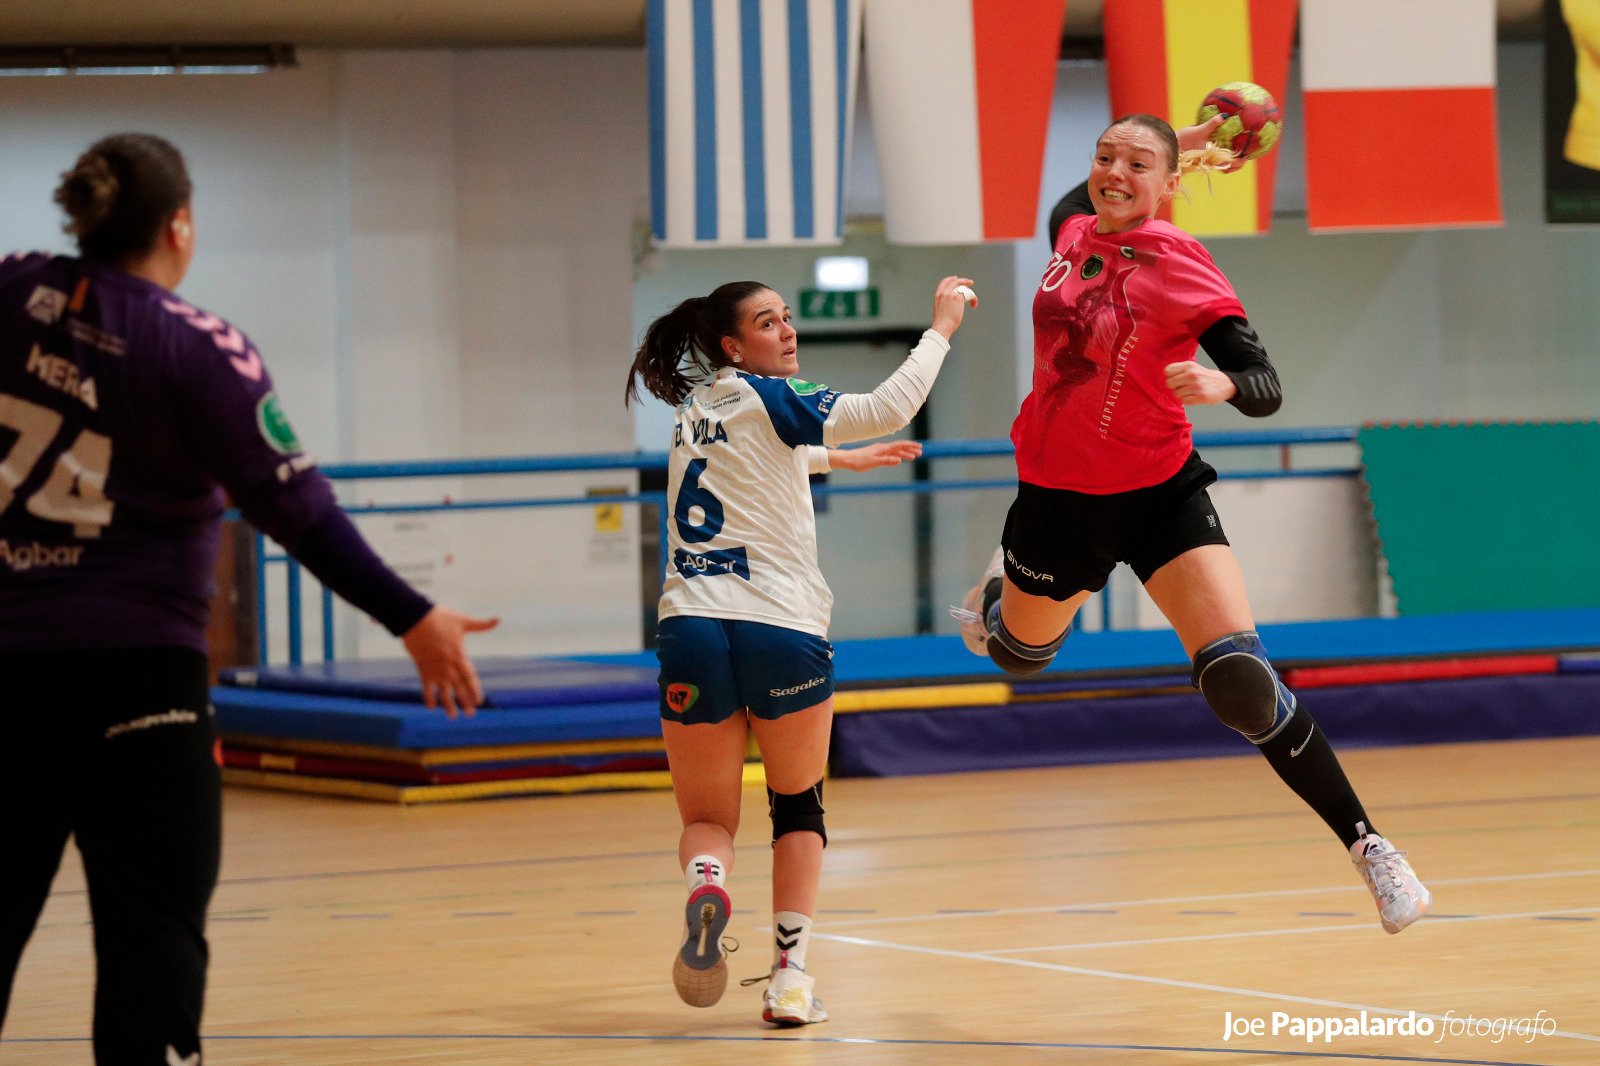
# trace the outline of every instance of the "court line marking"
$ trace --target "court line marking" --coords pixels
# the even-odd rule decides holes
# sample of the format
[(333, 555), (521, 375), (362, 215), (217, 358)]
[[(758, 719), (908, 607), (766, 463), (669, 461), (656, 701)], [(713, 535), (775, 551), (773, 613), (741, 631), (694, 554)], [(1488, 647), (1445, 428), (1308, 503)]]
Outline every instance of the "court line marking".
[[(1156, 1051), (1179, 1053), (1245, 1055), (1329, 1060), (1424, 1063), (1439, 1066), (1550, 1066), (1554, 1064), (1349, 1052), (1253, 1049), (1249, 1048), (1062, 1042), (953, 1040), (930, 1039), (757, 1035), (505, 1034), (314, 1034), (204, 1035), (203, 1042), (290, 1041), (422, 1041), (430, 1042), (469, 1041), (590, 1041), (715, 1043), (794, 1043), (1083, 1050)], [(45, 1044), (90, 1043), (90, 1039), (79, 1037), (0, 1038), (0, 1044)]]
[[(551, 865), (677, 856), (672, 850), (643, 850), (395, 867), (355, 869), (228, 878), (219, 880), (217, 887), (299, 881), (328, 880), (358, 877)], [(1301, 816), (1299, 808), (1286, 808), (1281, 811), (1253, 812), (1036, 826), (1020, 826), (855, 838), (842, 831), (834, 833), (836, 845), (863, 845), (969, 836), (993, 836), (1050, 832), (1061, 832), (1279, 819)], [(1391, 805), (1386, 810), (1422, 810), (1600, 799), (1600, 792), (1444, 801)], [(86, 895), (86, 888), (54, 890), (52, 896)], [(1030, 769), (1064, 769), (1056, 766)]]
[[(1365, 921), (1353, 923), (1269, 930), (1261, 930), (1114, 941), (1084, 942), (1045, 946), (1033, 946), (1009, 949), (990, 949), (976, 953), (982, 955), (1004, 955), (1048, 951), (1088, 949), (1098, 947), (1120, 947), (1297, 934), (1347, 930), (1371, 930), (1372, 922)], [(1534, 911), (1517, 913), (1452, 917), (1438, 916), (1426, 919), (1430, 924), (1445, 922), (1458, 923), (1495, 920), (1536, 919), (1557, 916), (1600, 913), (1600, 907), (1588, 907)]]
[[(902, 834), (855, 838), (842, 829), (832, 837), (840, 844), (875, 844), (969, 836), (983, 836), (1083, 830), (1132, 828), (1239, 821), (1271, 820), (1297, 816), (1302, 813), (1299, 808), (1288, 807), (1275, 811), (1245, 812), (1200, 816), (1187, 816), (1039, 826), (1014, 826), (996, 830), (978, 829)], [(1600, 793), (1577, 793), (1573, 794), (1481, 798), (1386, 805), (1385, 811), (1428, 810), (1600, 799)], [(1017, 769), (1065, 769), (1071, 767), (1031, 767)], [(1218, 756), (1218, 758), (1240, 758), (1244, 756)]]
[[(1360, 884), (1343, 884), (1336, 886), (1219, 894), (1076, 903), (1061, 903), (1023, 908), (999, 909), (979, 914), (954, 912), (817, 923), (815, 927), (840, 928), (944, 920), (977, 916), (990, 917), (1045, 913), (1088, 908), (1110, 908), (1323, 894), (1331, 892), (1361, 892)], [(1429, 886), (1495, 883), (1575, 877), (1600, 876), (1600, 868), (1510, 875), (1488, 875), (1471, 877), (1428, 880)]]
[[(1404, 1016), (1409, 1011), (1316, 998), (1144, 975), (1133, 974), (1001, 956), (819, 933), (813, 930), (812, 937), (843, 943), (952, 958), (981, 961), (1093, 977), (1201, 991), (1216, 992), (1253, 998), (1389, 1015)], [(1558, 1030), (1546, 1035), (1599, 1043), (1600, 1036)], [(1419, 1012), (1415, 1016), (1439, 1022), (1448, 1021), (1445, 1016)]]

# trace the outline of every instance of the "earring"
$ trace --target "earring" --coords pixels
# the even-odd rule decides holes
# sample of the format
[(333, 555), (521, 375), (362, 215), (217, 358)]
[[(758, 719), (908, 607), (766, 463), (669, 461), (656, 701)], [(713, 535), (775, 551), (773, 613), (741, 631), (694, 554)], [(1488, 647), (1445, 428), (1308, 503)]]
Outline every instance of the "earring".
[(735, 363), (742, 363), (742, 355), (736, 353), (731, 356), (732, 361)]

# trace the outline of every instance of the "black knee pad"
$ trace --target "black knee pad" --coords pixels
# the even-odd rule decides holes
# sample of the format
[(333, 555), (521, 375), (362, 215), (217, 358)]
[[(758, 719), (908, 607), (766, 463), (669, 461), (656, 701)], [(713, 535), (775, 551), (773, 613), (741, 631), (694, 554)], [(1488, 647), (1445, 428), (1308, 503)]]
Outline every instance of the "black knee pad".
[(769, 812), (773, 825), (773, 843), (788, 833), (800, 831), (813, 831), (821, 837), (825, 847), (827, 842), (822, 801), (823, 782), (819, 780), (814, 786), (796, 794), (780, 794), (768, 787)]
[(1048, 644), (1038, 646), (1026, 644), (1018, 640), (1005, 626), (997, 603), (987, 614), (989, 625), (989, 637), (987, 643), (987, 650), (992, 661), (1010, 674), (1027, 675), (1040, 672), (1050, 665), (1070, 631), (1070, 627)]
[(1191, 682), (1201, 692), (1218, 719), (1260, 745), (1275, 736), (1295, 713), (1297, 702), (1272, 668), (1257, 634), (1252, 631), (1226, 635), (1201, 648), (1195, 656)]

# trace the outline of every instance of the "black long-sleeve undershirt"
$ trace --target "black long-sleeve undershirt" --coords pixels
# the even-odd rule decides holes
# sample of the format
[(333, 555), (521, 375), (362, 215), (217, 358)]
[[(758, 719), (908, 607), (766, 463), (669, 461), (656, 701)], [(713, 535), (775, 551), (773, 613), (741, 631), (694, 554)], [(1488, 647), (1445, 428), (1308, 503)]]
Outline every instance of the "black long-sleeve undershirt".
[(1254, 329), (1244, 317), (1225, 315), (1199, 336), (1199, 343), (1216, 366), (1234, 382), (1237, 392), (1228, 402), (1248, 417), (1264, 417), (1275, 413), (1282, 404), (1281, 383)]
[[(1263, 417), (1273, 414), (1280, 408), (1282, 400), (1281, 384), (1258, 336), (1246, 318), (1226, 315), (1201, 334), (1198, 342), (1218, 368), (1234, 382), (1237, 392), (1228, 402), (1249, 417)], [(1085, 181), (1065, 194), (1052, 209), (1049, 224), (1052, 246), (1058, 238), (1061, 228), (1070, 217), (1096, 213)]]

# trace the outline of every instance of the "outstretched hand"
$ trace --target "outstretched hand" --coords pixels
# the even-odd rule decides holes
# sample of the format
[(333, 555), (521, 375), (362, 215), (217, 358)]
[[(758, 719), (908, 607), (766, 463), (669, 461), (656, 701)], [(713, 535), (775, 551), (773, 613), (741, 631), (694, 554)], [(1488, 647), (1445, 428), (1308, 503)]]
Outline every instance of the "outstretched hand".
[(954, 291), (958, 285), (973, 286), (973, 279), (956, 276), (949, 276), (941, 280), (936, 289), (932, 323), (931, 328), (940, 334), (948, 341), (961, 324), (968, 305), (965, 298)]
[(1237, 385), (1223, 372), (1209, 368), (1193, 360), (1168, 364), (1165, 369), (1165, 384), (1184, 405), (1212, 405), (1226, 402), (1237, 394)]
[[(1203, 150), (1214, 132), (1225, 122), (1225, 116), (1218, 114), (1205, 122), (1197, 125), (1176, 129), (1176, 133), (1180, 152)], [(1243, 167), (1247, 160), (1236, 155), (1234, 161), (1226, 167), (1220, 168), (1226, 173), (1232, 173)]]
[(898, 465), (902, 462), (918, 459), (923, 451), (921, 442), (907, 440), (896, 440), (876, 443), (859, 448), (829, 450), (829, 466), (835, 469), (845, 469), (859, 472), (881, 467)]
[(496, 627), (500, 619), (476, 619), (448, 607), (436, 605), (402, 637), (405, 648), (417, 667), (425, 705), (430, 709), (442, 706), (447, 716), (454, 719), (460, 711), (470, 716), (485, 700), (474, 668), (465, 651), (464, 638), (467, 633), (487, 631)]

